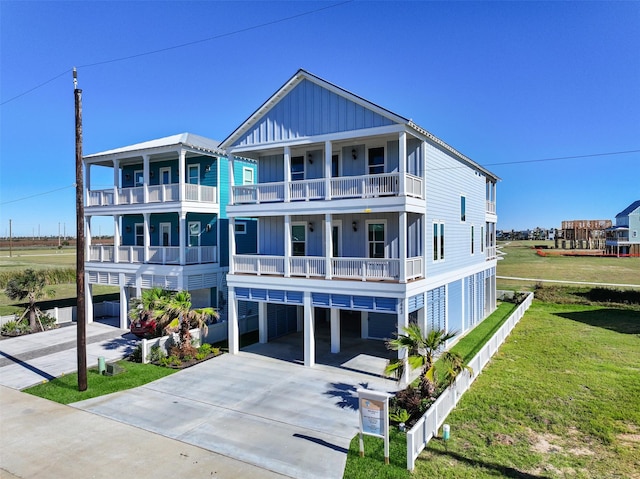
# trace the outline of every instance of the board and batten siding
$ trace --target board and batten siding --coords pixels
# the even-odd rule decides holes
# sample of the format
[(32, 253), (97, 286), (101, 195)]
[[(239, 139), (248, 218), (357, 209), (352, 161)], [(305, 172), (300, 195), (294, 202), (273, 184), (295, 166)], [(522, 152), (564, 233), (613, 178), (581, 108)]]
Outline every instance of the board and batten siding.
[[(476, 170), (453, 158), (434, 145), (427, 144), (426, 175), (427, 233), (427, 265), (431, 275), (435, 275), (454, 272), (459, 269), (486, 262), (486, 258), (480, 247), (480, 228), (485, 226), (486, 210), (486, 177)], [(445, 222), (445, 257), (443, 261), (433, 262), (433, 221)], [(466, 196), (466, 221), (461, 221), (461, 196)], [(471, 225), (474, 225), (474, 254), (471, 254)]]
[(304, 79), (279, 101), (247, 132), (236, 141), (233, 146), (247, 146), (289, 140), (317, 135), (385, 126), (395, 124), (392, 120), (377, 113), (320, 86), (308, 80)]

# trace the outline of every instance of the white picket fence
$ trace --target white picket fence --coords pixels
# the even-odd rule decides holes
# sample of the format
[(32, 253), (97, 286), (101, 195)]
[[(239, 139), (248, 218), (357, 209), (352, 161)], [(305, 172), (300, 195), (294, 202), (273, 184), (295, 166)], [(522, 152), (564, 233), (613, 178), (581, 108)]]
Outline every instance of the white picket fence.
[[(76, 319), (76, 307), (74, 306), (72, 307), (56, 308), (45, 310), (43, 312), (50, 315), (56, 319), (56, 324), (60, 324), (75, 321)], [(20, 315), (8, 315), (4, 316), (0, 316), (0, 327), (6, 323), (10, 321), (15, 321), (19, 319)]]
[(444, 423), (448, 415), (453, 409), (462, 395), (470, 386), (483, 369), (530, 306), (534, 297), (533, 293), (529, 293), (524, 300), (494, 335), (468, 364), (473, 369), (473, 374), (460, 374), (452, 385), (443, 392), (415, 425), (407, 433), (407, 470), (414, 471), (415, 461), (421, 452), (432, 438), (436, 436), (439, 429)]

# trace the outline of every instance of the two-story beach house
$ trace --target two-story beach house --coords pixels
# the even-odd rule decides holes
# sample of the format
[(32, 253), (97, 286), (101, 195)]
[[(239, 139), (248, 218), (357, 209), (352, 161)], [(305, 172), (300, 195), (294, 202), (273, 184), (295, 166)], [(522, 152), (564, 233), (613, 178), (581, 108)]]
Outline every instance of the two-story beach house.
[[(188, 133), (184, 133), (85, 156), (83, 160), (85, 171), (85, 207), (86, 245), (85, 261), (87, 318), (93, 318), (92, 287), (96, 285), (118, 286), (120, 291), (120, 327), (127, 328), (127, 306), (131, 298), (140, 296), (142, 289), (157, 287), (175, 291), (186, 290), (191, 293), (194, 307), (215, 306), (224, 318), (226, 314), (224, 294), (226, 273), (228, 269), (228, 222), (226, 215), (231, 174), (236, 185), (253, 184), (256, 174), (256, 162), (244, 159), (235, 159), (233, 171), (229, 170), (227, 157), (216, 141)], [(92, 244), (92, 217), (105, 216), (113, 219), (114, 245)], [(234, 242), (238, 251), (255, 252), (255, 222), (235, 222), (239, 233)], [(92, 189), (92, 170), (107, 167), (106, 176), (113, 179), (113, 184), (105, 189)]]
[(635, 201), (622, 211), (615, 216), (615, 225), (606, 230), (606, 254), (618, 256), (631, 256), (640, 257), (640, 200)]
[[(227, 279), (230, 353), (239, 351), (237, 301), (246, 300), (259, 303), (259, 342), (298, 331), (303, 333), (304, 365), (314, 366), (317, 328), (330, 328), (330, 352), (338, 353), (345, 335), (376, 339), (390, 338), (413, 320), (425, 328), (442, 328), (464, 332), (474, 327), (496, 308), (496, 176), (410, 120), (392, 112), (301, 69), (220, 144), (230, 157), (230, 170), (234, 170), (235, 157), (251, 158), (259, 165), (256, 184), (233, 184), (228, 207), (231, 257)], [(241, 254), (233, 234), (237, 218), (254, 217), (258, 225), (258, 246), (256, 254)]]

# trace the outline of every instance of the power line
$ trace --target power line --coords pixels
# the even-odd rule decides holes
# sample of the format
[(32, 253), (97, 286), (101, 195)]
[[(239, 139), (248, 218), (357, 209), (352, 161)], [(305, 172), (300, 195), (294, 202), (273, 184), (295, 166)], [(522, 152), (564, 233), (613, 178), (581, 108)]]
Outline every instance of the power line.
[(59, 191), (74, 187), (76, 186), (75, 183), (74, 184), (47, 191), (24, 197), (0, 203), (0, 205), (4, 205), (21, 201), (53, 193)]
[[(341, 6), (354, 1), (355, 0), (346, 0), (339, 3), (322, 7), (316, 9), (263, 23), (206, 38), (154, 50), (112, 59), (81, 65), (77, 68), (88, 68), (118, 62), (186, 47), (250, 31), (277, 24), (285, 22), (298, 18), (310, 15), (326, 10)], [(4, 105), (29, 93), (47, 84), (72, 71), (70, 68), (65, 71), (34, 87), (0, 103), (0, 106)]]

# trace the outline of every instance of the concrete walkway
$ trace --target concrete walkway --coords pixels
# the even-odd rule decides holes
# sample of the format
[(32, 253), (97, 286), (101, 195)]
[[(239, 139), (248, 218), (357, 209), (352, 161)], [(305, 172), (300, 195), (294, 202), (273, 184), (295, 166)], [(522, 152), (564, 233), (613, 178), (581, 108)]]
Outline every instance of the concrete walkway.
[(141, 387), (76, 403), (75, 407), (223, 455), (292, 478), (342, 478), (350, 441), (358, 433), (357, 388), (366, 388), (390, 392), (397, 390), (397, 382), (323, 364), (312, 368), (243, 351), (238, 355), (224, 355)]
[[(77, 329), (75, 323), (49, 331), (0, 340), (0, 384), (16, 389), (22, 389), (77, 371)], [(100, 355), (108, 361), (120, 359), (129, 354), (137, 344), (137, 338), (126, 330), (116, 328), (96, 322), (87, 324), (87, 367), (96, 367)]]

